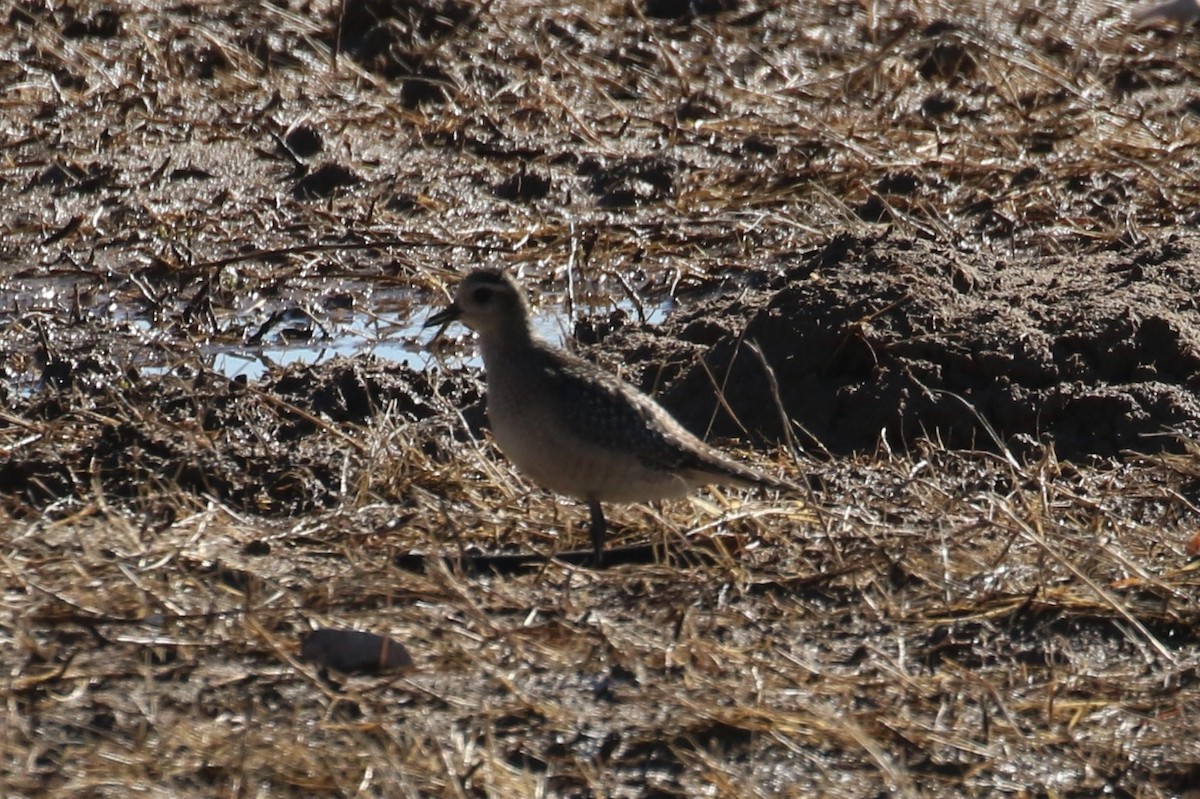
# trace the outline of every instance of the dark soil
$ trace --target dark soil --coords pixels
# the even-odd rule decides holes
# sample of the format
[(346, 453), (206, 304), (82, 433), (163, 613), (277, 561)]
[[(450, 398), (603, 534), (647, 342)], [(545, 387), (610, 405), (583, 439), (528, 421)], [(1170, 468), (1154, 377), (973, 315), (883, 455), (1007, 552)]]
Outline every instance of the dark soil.
[[(172, 491), (217, 500), (238, 510), (286, 516), (334, 506), (342, 501), (344, 446), (357, 444), (351, 436), (383, 410), (411, 424), (441, 413), (429, 401), (439, 392), (463, 405), (479, 402), (475, 386), (442, 381), (435, 387), (427, 375), (401, 367), (383, 368), (368, 361), (337, 361), (320, 368), (294, 367), (256, 387), (204, 371), (143, 379), (134, 372), (122, 376), (111, 362), (83, 359), (51, 365), (46, 370), (62, 376), (28, 399), (15, 399), (10, 408), (28, 428), (50, 432), (0, 464), (6, 510), (17, 515), (36, 514), (52, 507), (73, 507), (99, 490), (110, 499), (154, 511)], [(331, 441), (330, 429), (347, 431)], [(150, 485), (160, 489), (147, 497)]]
[[(138, 3), (20, 0), (0, 9), (0, 797), (489, 796), (1188, 797), (1200, 778), (1194, 720), (1200, 706), (1200, 535), (1200, 253), (1196, 148), (1200, 138), (1200, 41), (1188, 26), (1136, 27), (1122, 4), (849, 2), (406, 0)], [(711, 490), (686, 501), (609, 508), (613, 542), (646, 556), (600, 571), (548, 558), (586, 542), (586, 510), (527, 484), (491, 445), (470, 337), (452, 330), (432, 355), (420, 323), (461, 275), (482, 265), (517, 272), (543, 314), (564, 319), (578, 349), (652, 391), (690, 427), (764, 469), (816, 487), (804, 498)], [(369, 351), (308, 366), (271, 360), (364, 339)], [(262, 377), (231, 377), (220, 364), (232, 353), (265, 365)]]
[(769, 289), (743, 292), (735, 299), (686, 303), (652, 339), (631, 333), (605, 341), (647, 364), (641, 381), (693, 429), (725, 437), (777, 442), (785, 440), (784, 419), (793, 420), (800, 443), (839, 455), (871, 451), (882, 443), (902, 451), (927, 438), (953, 448), (1009, 450), (1019, 458), (1036, 457), (1045, 444), (1072, 461), (1111, 457), (1125, 451), (1180, 451), (1180, 438), (1200, 436), (1200, 237), (1177, 237), (1117, 253), (1011, 259), (949, 251), (921, 242), (842, 237), (784, 264)]

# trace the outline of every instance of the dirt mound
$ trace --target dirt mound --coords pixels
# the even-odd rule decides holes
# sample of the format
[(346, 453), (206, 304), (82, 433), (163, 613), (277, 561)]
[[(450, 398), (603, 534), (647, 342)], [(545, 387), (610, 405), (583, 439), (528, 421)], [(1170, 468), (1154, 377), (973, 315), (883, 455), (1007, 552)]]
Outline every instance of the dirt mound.
[(15, 410), (38, 436), (0, 462), (0, 482), (6, 489), (0, 509), (15, 515), (35, 514), (51, 506), (82, 502), (98, 487), (106, 498), (158, 508), (164, 495), (211, 497), (242, 511), (287, 515), (327, 507), (341, 500), (348, 454), (366, 457), (355, 439), (355, 430), (386, 410), (412, 423), (440, 413), (428, 400), (440, 390), (467, 404), (477, 401), (472, 382), (441, 381), (435, 391), (428, 376), (403, 366), (382, 365), (370, 359), (338, 360), (319, 366), (293, 365), (262, 388), (206, 372), (192, 373), (182, 370), (146, 378), (131, 369), (123, 376), (115, 363), (92, 355), (46, 369), (53, 377), (44, 390), (27, 398), (10, 398)]
[[(844, 236), (791, 264), (777, 285), (736, 299), (707, 302), (674, 317), (662, 332), (681, 343), (658, 346), (630, 336), (625, 341), (640, 362), (661, 358), (668, 366), (643, 372), (644, 387), (662, 386), (660, 397), (689, 427), (715, 435), (777, 441), (785, 438), (782, 417), (794, 419), (810, 437), (835, 454), (873, 449), (881, 438), (900, 449), (925, 436), (955, 448), (996, 448), (988, 424), (1005, 446), (1024, 456), (1045, 439), (1064, 457), (1110, 456), (1122, 450), (1155, 451), (1175, 444), (1171, 431), (1200, 434), (1200, 333), (1198, 240), (1174, 238), (1151, 246), (1098, 255), (1012, 259), (947, 252), (916, 241), (873, 240)], [(770, 400), (776, 394), (764, 365), (771, 365), (781, 404)]]

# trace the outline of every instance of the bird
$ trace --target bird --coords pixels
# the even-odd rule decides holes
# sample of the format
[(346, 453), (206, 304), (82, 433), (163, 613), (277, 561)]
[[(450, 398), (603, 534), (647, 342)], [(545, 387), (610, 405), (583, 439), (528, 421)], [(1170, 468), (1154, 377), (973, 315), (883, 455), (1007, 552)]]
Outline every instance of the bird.
[(505, 271), (477, 268), (460, 282), (450, 304), (427, 319), (424, 328), (441, 326), (435, 339), (452, 323), (460, 322), (477, 333), (485, 371), (487, 415), (496, 445), (519, 470), (545, 489), (585, 502), (590, 512), (590, 537), (593, 565), (601, 567), (607, 526), (601, 503), (636, 503), (683, 496), (701, 485), (712, 484), (761, 487), (798, 493), (798, 485), (758, 471), (735, 460), (693, 435), (653, 398), (604, 369), (541, 338), (531, 324), (530, 307), (521, 286)]

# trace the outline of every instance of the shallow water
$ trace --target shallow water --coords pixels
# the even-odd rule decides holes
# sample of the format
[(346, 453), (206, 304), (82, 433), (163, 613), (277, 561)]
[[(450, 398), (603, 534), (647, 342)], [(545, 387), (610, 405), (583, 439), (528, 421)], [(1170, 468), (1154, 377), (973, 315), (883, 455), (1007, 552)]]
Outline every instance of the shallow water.
[[(429, 347), (437, 332), (436, 328), (424, 328), (425, 320), (438, 311), (439, 305), (409, 305), (402, 311), (387, 313), (350, 314), (343, 322), (330, 327), (325, 320), (321, 320), (328, 337), (316, 329), (311, 340), (301, 341), (280, 336), (267, 343), (238, 345), (214, 345), (204, 348), (208, 358), (206, 366), (228, 377), (244, 376), (251, 380), (259, 379), (273, 369), (298, 364), (316, 365), (338, 357), (373, 355), (423, 370), (439, 357)], [(534, 312), (533, 323), (538, 333), (547, 340), (561, 347), (569, 336), (566, 318), (554, 305), (544, 305)], [(467, 345), (448, 347), (439, 358), (456, 366), (483, 367), (478, 353), (466, 337), (466, 329), (453, 324), (445, 334)], [(663, 322), (674, 307), (670, 302), (658, 306), (645, 308), (646, 322), (655, 326)], [(590, 313), (601, 313), (614, 307), (635, 316), (635, 310), (628, 300), (589, 309)]]
[[(339, 357), (373, 355), (423, 370), (436, 361), (455, 367), (477, 368), (483, 366), (466, 327), (451, 324), (436, 352), (429, 347), (438, 331), (425, 328), (425, 321), (442, 307), (441, 303), (416, 302), (413, 292), (345, 286), (335, 292), (323, 291), (315, 301), (298, 286), (268, 300), (255, 291), (235, 299), (211, 321), (213, 332), (206, 336), (198, 333), (207, 323), (183, 319), (185, 311), (180, 299), (150, 311), (138, 298), (144, 298), (124, 280), (118, 288), (68, 274), (45, 274), (8, 280), (8, 319), (20, 326), (35, 316), (73, 314), (88, 323), (102, 320), (102, 326), (114, 328), (121, 343), (111, 352), (118, 360), (146, 375), (164, 374), (184, 364), (213, 371), (231, 378), (260, 379), (272, 371), (298, 364), (317, 365)], [(563, 296), (543, 295), (534, 310), (533, 325), (542, 337), (560, 346), (569, 338), (570, 324)], [(641, 318), (631, 300), (600, 296), (592, 303), (576, 303), (575, 317), (603, 316), (616, 309), (634, 318)], [(641, 308), (647, 323), (658, 326), (675, 307), (670, 300)], [(21, 391), (36, 391), (40, 384), (38, 368), (17, 386)]]

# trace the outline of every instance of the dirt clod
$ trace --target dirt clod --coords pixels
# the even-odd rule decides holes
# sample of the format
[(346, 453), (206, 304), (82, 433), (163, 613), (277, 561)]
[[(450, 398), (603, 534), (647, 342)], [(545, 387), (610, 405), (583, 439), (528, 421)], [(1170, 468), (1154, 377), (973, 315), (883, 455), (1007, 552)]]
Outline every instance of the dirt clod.
[[(784, 440), (780, 409), (762, 399), (771, 395), (768, 367), (780, 387), (783, 410), (825, 449), (842, 454), (872, 450), (882, 437), (900, 449), (932, 435), (948, 447), (995, 449), (999, 444), (1027, 456), (1023, 442), (1049, 436), (1066, 458), (1111, 457), (1126, 449), (1151, 452), (1179, 447), (1171, 433), (1200, 436), (1200, 339), (1193, 299), (1200, 290), (1200, 257), (1195, 239), (1175, 239), (1166, 246), (1175, 256), (1164, 264), (1159, 246), (1119, 255), (1064, 256), (1020, 263), (941, 252), (919, 242), (836, 241), (835, 252), (816, 255), (813, 262), (826, 265), (772, 289), (690, 308), (671, 319), (664, 347), (639, 352), (637, 358), (658, 363), (700, 361), (675, 371), (647, 373), (647, 382), (660, 385), (663, 401), (691, 427), (723, 437), (753, 436), (762, 442)], [(746, 344), (761, 346), (765, 364)]]

